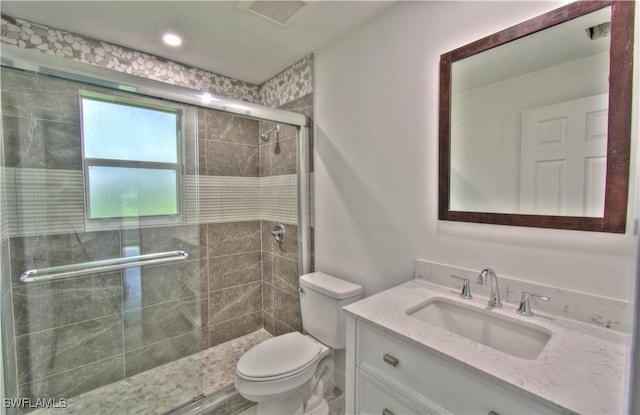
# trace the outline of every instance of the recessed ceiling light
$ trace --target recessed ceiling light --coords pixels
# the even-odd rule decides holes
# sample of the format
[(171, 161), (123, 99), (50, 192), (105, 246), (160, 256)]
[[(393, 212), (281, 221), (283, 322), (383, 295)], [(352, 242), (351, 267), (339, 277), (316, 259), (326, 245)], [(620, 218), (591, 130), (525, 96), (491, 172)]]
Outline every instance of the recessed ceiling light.
[(182, 39), (177, 34), (173, 33), (166, 33), (162, 36), (162, 40), (168, 45), (176, 47), (181, 45), (182, 43)]

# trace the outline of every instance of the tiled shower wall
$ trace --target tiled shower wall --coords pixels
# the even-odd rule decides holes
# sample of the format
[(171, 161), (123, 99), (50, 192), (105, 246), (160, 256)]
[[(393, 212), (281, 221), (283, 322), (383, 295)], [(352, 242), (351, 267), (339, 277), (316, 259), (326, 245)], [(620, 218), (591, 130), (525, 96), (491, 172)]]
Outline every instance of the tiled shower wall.
[[(261, 268), (260, 247), (261, 228), (259, 219), (250, 221), (201, 224), (200, 229), (200, 249), (205, 259), (202, 263), (203, 282), (202, 291), (203, 340), (207, 341), (207, 348), (262, 328)], [(258, 163), (259, 159), (258, 144), (258, 122), (231, 115), (209, 110), (199, 109), (198, 114), (198, 131), (200, 154), (199, 173), (201, 177), (214, 176), (258, 177)]]
[[(2, 172), (0, 167), (0, 279), (0, 302), (2, 306), (0, 312), (4, 321), (2, 324), (2, 328), (3, 372), (5, 382), (4, 386), (5, 396), (14, 396), (17, 389), (17, 380), (15, 375), (9, 377), (7, 374), (16, 374), (15, 342), (15, 338), (13, 320), (13, 306), (11, 292), (11, 282), (9, 278), (4, 276), (9, 276), (9, 240), (7, 230), (8, 217), (5, 198), (2, 197), (6, 187), (6, 177)], [(4, 154), (0, 145), (0, 164), (4, 158)], [(14, 392), (14, 395), (8, 395), (8, 392)], [(0, 136), (2, 136), (2, 131), (0, 131)]]
[[(7, 379), (15, 384), (9, 385), (8, 396), (39, 397), (50, 396), (69, 397), (200, 350), (202, 335), (199, 225), (189, 225), (142, 229), (90, 231), (69, 223), (65, 233), (24, 234), (17, 215), (10, 220), (18, 232), (9, 235), (8, 249), (3, 253), (3, 283), (10, 281), (13, 321), (4, 315), (6, 327), (15, 327), (15, 355), (9, 355), (8, 361), (15, 360), (15, 366), (7, 365)], [(4, 170), (16, 172), (40, 172), (72, 178), (81, 168), (79, 101), (78, 89), (87, 87), (79, 84), (2, 69), (2, 99)], [(191, 255), (190, 259), (177, 265), (156, 266), (48, 282), (22, 283), (17, 279), (25, 270), (122, 256), (125, 248), (139, 247), (141, 254), (183, 249)], [(54, 216), (57, 210), (64, 211), (65, 207), (42, 199), (40, 204), (27, 206), (34, 216)], [(184, 141), (195, 143), (195, 128), (190, 128)], [(61, 181), (59, 192), (65, 194), (65, 181)], [(187, 170), (196, 168), (193, 161)]]
[[(270, 230), (274, 228), (275, 223), (271, 221), (263, 221), (263, 228), (268, 231), (263, 233), (263, 270), (262, 274), (263, 284), (263, 314), (264, 328), (274, 335), (278, 335), (293, 331), (301, 331), (300, 308), (298, 286), (298, 232), (296, 224), (285, 224), (287, 238), (283, 244), (278, 243), (270, 236)], [(284, 126), (277, 141), (275, 137), (268, 143), (260, 142), (260, 177), (265, 177), (292, 174), (296, 174), (296, 132), (292, 127)], [(311, 120), (313, 107), (313, 94), (310, 93), (280, 106), (280, 108), (306, 115)], [(260, 126), (261, 134), (274, 127), (274, 123), (261, 121)], [(310, 143), (312, 147), (314, 133), (310, 132)], [(312, 151), (310, 151), (310, 161), (312, 161)], [(310, 162), (311, 172), (313, 166)], [(311, 68), (311, 63), (306, 67)]]
[[(14, 306), (8, 278), (2, 280), (3, 314), (10, 322), (16, 309), (16, 328), (27, 312), (34, 323), (13, 333), (13, 324), (3, 325), (5, 363), (7, 396), (15, 396), (20, 382), (21, 395), (55, 394), (56, 389), (65, 396), (100, 386), (88, 380), (87, 375), (95, 370), (101, 373), (100, 384), (106, 383), (249, 332), (262, 326), (276, 334), (300, 329), (297, 283), (297, 229), (289, 214), (283, 216), (289, 239), (281, 246), (269, 238), (273, 224), (269, 218), (278, 216), (277, 209), (272, 208), (258, 220), (153, 228), (138, 232), (120, 231), (77, 233), (20, 237), (11, 240), (12, 256), (28, 245), (37, 248), (24, 250), (22, 259), (12, 262), (13, 281), (24, 266), (44, 260), (63, 263), (119, 256), (122, 247), (137, 243), (144, 248), (142, 253), (181, 247), (192, 254), (190, 261), (179, 265), (143, 268), (144, 276), (124, 275), (118, 288), (118, 276), (110, 275), (74, 279), (73, 283), (57, 283), (14, 290)], [(313, 57), (309, 56), (266, 82), (260, 87), (114, 45), (18, 19), (2, 16), (1, 27), (2, 42), (120, 71), (302, 113), (310, 117), (312, 113)], [(258, 146), (257, 132), (270, 128), (269, 123), (251, 121), (203, 109), (198, 111), (199, 173), (202, 177), (267, 177), (266, 184), (295, 183), (295, 136), (290, 128), (282, 131), (277, 152), (275, 142)], [(39, 131), (53, 132), (48, 160), (39, 160), (39, 167), (60, 168), (59, 161), (68, 156), (58, 149), (59, 141), (75, 127), (55, 116), (37, 121)], [(33, 351), (31, 345), (44, 344), (52, 338), (62, 341), (62, 356), (53, 359), (47, 347)], [(15, 359), (14, 346), (26, 344), (35, 362)], [(3, 276), (9, 275), (9, 238), (2, 240)], [(81, 257), (71, 258), (73, 247), (86, 242), (94, 248), (84, 250)], [(86, 307), (88, 298), (98, 298), (102, 306)], [(109, 336), (119, 330), (130, 332), (120, 340)], [(88, 334), (84, 338), (74, 335), (82, 328)], [(49, 253), (51, 244), (59, 247)], [(61, 299), (52, 302), (50, 294)], [(144, 283), (153, 278), (154, 285)]]

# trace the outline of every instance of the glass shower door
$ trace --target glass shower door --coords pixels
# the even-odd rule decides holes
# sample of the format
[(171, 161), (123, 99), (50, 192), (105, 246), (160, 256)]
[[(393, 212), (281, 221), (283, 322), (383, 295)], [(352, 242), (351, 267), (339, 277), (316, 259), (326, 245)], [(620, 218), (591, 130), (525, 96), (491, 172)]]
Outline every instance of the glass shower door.
[(3, 350), (7, 397), (29, 398), (31, 404), (42, 406), (66, 405), (68, 413), (103, 413), (107, 404), (110, 412), (127, 413), (137, 404), (146, 413), (163, 413), (187, 403), (202, 394), (201, 367), (197, 354), (202, 347), (200, 228), (197, 218), (197, 194), (190, 193), (197, 181), (196, 108), (42, 75), (3, 68), (1, 76), (2, 108), (2, 223), (1, 234)]
[[(273, 335), (300, 329), (297, 276), (310, 270), (309, 161), (307, 119), (303, 115), (242, 102), (111, 71), (68, 62), (61, 65), (48, 55), (18, 50), (3, 50), (2, 80), (2, 158), (0, 227), (3, 351), (7, 397), (57, 399), (51, 404), (67, 404), (66, 413), (166, 413), (179, 406), (182, 412), (233, 398), (234, 361), (249, 347)], [(270, 237), (276, 222), (284, 224), (288, 238), (280, 243)], [(282, 129), (265, 140), (259, 137), (278, 123)], [(56, 77), (13, 69), (17, 67), (56, 73)], [(9, 413), (24, 412), (11, 407)]]

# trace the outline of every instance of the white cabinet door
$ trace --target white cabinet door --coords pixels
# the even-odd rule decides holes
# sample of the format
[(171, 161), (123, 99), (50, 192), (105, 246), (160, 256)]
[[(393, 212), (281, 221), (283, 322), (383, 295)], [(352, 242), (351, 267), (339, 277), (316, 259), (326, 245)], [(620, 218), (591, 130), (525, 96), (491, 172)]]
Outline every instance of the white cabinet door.
[(522, 115), (520, 197), (520, 213), (573, 216), (587, 216), (602, 217), (604, 205), (608, 108), (608, 94), (603, 94), (524, 111)]

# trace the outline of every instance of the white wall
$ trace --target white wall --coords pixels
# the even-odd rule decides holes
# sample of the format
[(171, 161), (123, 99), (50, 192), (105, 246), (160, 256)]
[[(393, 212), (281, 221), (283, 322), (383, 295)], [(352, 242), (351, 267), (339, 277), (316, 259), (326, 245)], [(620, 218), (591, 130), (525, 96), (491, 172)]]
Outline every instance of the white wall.
[(315, 171), (316, 213), (316, 268), (363, 285), (367, 296), (412, 278), (415, 258), (420, 258), (476, 269), (490, 266), (501, 274), (530, 281), (630, 300), (635, 261), (634, 236), (629, 232), (625, 235), (594, 233), (437, 221), (437, 203), (438, 71), (440, 54), (559, 6), (558, 2), (405, 2), (399, 3), (316, 53), (316, 138)]

